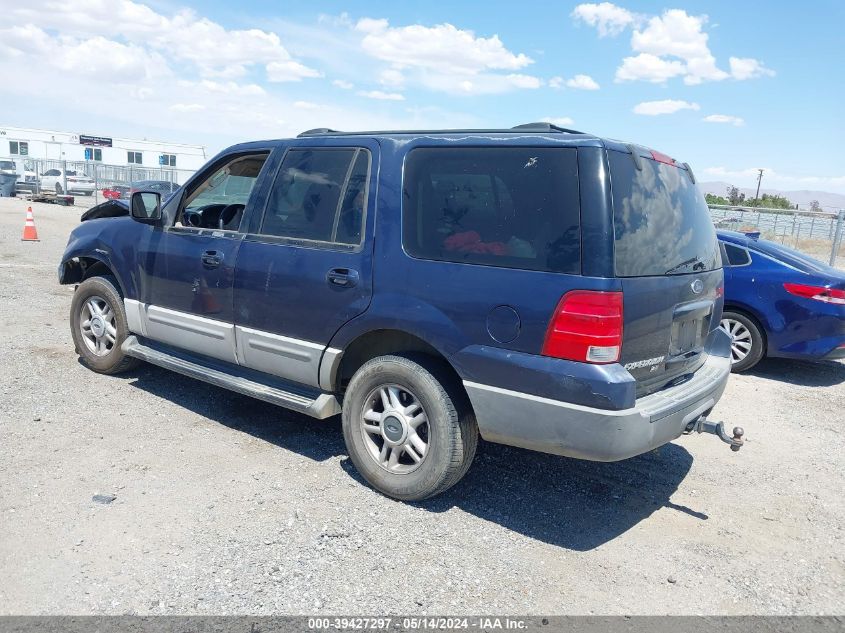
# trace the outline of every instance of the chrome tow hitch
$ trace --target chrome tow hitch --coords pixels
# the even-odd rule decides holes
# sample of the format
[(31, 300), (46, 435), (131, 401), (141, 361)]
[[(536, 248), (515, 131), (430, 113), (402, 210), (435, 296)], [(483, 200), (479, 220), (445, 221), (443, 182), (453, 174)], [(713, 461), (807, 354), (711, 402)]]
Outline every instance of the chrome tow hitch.
[(713, 422), (702, 417), (689, 425), (685, 432), (688, 434), (695, 432), (700, 433), (708, 433), (716, 435), (724, 442), (730, 445), (731, 450), (735, 452), (740, 450), (744, 443), (743, 437), (745, 431), (739, 426), (733, 428), (733, 437), (729, 436), (725, 430), (724, 422)]

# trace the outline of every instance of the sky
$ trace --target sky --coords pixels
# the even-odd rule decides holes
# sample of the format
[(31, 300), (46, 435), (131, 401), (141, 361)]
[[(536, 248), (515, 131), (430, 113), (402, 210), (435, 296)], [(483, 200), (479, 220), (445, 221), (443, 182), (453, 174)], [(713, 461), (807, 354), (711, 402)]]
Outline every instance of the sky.
[(203, 144), (212, 153), (239, 141), (290, 136), (317, 126), (345, 130), (375, 129), (503, 127), (539, 120), (651, 147), (690, 164), (699, 178), (753, 187), (759, 167), (764, 169), (763, 188), (820, 190), (845, 193), (845, 123), (845, 76), (842, 47), (843, 2), (692, 1), (595, 3), (495, 0), (481, 2), (371, 1), (294, 2), (263, 0), (228, 2), (100, 0), (0, 0), (0, 125)]

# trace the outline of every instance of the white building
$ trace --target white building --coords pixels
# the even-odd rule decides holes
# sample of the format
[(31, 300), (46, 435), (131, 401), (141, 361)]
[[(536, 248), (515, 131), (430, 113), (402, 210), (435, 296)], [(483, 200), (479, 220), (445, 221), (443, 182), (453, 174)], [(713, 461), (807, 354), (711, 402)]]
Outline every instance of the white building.
[(100, 136), (89, 134), (0, 126), (0, 157), (9, 157), (13, 159), (30, 159), (80, 161), (89, 161), (106, 165), (129, 166), (155, 169), (161, 167), (173, 169), (196, 171), (207, 161), (205, 146), (178, 143)]

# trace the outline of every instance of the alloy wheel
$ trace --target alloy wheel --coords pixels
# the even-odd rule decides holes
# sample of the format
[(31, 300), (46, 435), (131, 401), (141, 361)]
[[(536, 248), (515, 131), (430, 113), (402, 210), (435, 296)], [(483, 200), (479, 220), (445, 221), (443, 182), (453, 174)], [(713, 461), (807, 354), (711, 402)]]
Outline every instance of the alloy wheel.
[(405, 387), (395, 384), (385, 384), (374, 389), (365, 400), (363, 412), (360, 419), (360, 427), (367, 453), (381, 467), (391, 473), (398, 474), (406, 474), (415, 471), (422, 464), (429, 452), (430, 446), (428, 417), (418, 398)]
[(731, 338), (731, 348), (732, 364), (739, 363), (747, 357), (752, 348), (752, 335), (748, 328), (739, 321), (734, 319), (726, 318), (720, 322), (720, 328), (728, 334)]
[(80, 310), (79, 324), (84, 343), (92, 353), (98, 356), (104, 356), (110, 353), (114, 347), (117, 337), (117, 332), (115, 320), (115, 312), (104, 298), (94, 295), (84, 301)]

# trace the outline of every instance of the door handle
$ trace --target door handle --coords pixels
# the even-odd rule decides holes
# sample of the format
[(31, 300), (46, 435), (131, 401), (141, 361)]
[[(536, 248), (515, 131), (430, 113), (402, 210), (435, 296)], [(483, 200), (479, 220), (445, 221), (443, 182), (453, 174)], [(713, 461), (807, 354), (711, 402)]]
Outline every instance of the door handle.
[(343, 287), (353, 287), (358, 284), (359, 276), (358, 271), (346, 268), (334, 268), (328, 271), (326, 278), (329, 285)]
[(219, 266), (222, 262), (225, 255), (219, 251), (211, 250), (203, 252), (201, 259), (204, 266), (208, 268), (215, 268)]

